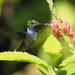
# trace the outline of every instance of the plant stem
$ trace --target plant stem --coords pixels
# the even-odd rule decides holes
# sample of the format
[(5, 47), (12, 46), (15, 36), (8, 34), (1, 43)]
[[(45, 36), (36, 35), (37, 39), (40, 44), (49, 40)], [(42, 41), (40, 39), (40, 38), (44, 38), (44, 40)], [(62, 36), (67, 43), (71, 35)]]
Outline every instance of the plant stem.
[(71, 42), (69, 36), (67, 36), (64, 32), (62, 28), (62, 24), (60, 23), (59, 19), (55, 14), (54, 16), (57, 21), (58, 25), (58, 29), (60, 29), (60, 33), (63, 35), (63, 39), (64, 39), (68, 49), (72, 54), (75, 54), (75, 50), (72, 43)]
[(48, 4), (49, 2), (49, 7), (51, 11), (52, 15), (52, 18), (55, 18), (57, 20), (58, 28), (59, 30), (60, 28), (60, 33), (62, 34), (63, 38), (64, 39), (68, 49), (72, 54), (75, 54), (75, 48), (74, 48), (72, 43), (71, 42), (69, 38), (64, 32), (62, 28), (62, 25), (57, 15), (54, 7), (53, 4), (52, 0), (47, 0)]
[(52, 61), (52, 67), (55, 72), (54, 67), (55, 69), (55, 63), (56, 62)]

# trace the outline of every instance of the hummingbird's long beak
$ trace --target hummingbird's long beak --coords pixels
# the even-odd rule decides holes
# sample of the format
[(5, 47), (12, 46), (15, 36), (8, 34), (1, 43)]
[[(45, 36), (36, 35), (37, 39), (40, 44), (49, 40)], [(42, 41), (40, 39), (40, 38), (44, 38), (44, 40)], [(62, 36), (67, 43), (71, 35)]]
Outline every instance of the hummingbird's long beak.
[(36, 25), (46, 25), (43, 23), (39, 23)]
[(45, 23), (39, 23), (36, 25), (49, 25), (51, 24)]

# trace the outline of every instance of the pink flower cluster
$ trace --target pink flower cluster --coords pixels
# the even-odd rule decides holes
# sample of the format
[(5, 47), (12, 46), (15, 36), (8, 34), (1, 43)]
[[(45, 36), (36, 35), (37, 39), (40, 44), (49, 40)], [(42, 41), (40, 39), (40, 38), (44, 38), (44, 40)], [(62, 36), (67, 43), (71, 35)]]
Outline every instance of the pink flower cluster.
[[(65, 33), (69, 33), (69, 36), (73, 38), (74, 42), (73, 43), (75, 46), (75, 33), (72, 29), (71, 27), (70, 29), (70, 25), (66, 22), (68, 21), (64, 21), (64, 23), (60, 18), (60, 21), (62, 25), (62, 27)], [(58, 28), (57, 22), (54, 18), (49, 26), (52, 27), (53, 30), (56, 37), (56, 38), (60, 38), (61, 39), (63, 37), (62, 34), (61, 34), (59, 29)]]

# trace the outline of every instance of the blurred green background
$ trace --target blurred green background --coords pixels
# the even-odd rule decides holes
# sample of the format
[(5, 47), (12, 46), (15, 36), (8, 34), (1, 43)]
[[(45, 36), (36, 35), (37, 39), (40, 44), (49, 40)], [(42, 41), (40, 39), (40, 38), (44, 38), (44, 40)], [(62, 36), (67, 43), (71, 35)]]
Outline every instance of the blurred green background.
[[(39, 22), (46, 23), (50, 23), (52, 19), (50, 9), (49, 11), (48, 2), (47, 4), (46, 0), (0, 0), (0, 26), (8, 27), (9, 28), (14, 30), (25, 31), (26, 31), (27, 25), (26, 25), (28, 20), (29, 20), (33, 19), (38, 21)], [(64, 21), (67, 21), (73, 30), (75, 31), (75, 26), (74, 28), (75, 22), (75, 1), (73, 0), (53, 0), (54, 4), (54, 6), (56, 9), (57, 13), (59, 17), (60, 18)], [(38, 31), (39, 29), (38, 34), (38, 38), (36, 42), (32, 47), (31, 49), (27, 51), (27, 52), (37, 56), (43, 60), (44, 60), (49, 64), (51, 64), (51, 61), (47, 54), (44, 52), (43, 47), (42, 49), (43, 44), (49, 35), (51, 34), (55, 35), (53, 34), (53, 30), (49, 27), (47, 26), (43, 27), (42, 25), (41, 30), (39, 26)], [(24, 71), (24, 67), (28, 64), (30, 63), (18, 62), (16, 62), (0, 61), (0, 75), (20, 75), (18, 74), (15, 74), (15, 72), (20, 71), (20, 72)], [(13, 39), (14, 40), (9, 40), (9, 39), (5, 37), (0, 34), (0, 52), (13, 50), (20, 42)], [(65, 43), (66, 42), (62, 39), (58, 39), (60, 42), (62, 46), (62, 47), (66, 47), (60, 52), (62, 53), (62, 57), (56, 62), (56, 67), (58, 67), (57, 65), (63, 61), (61, 60), (63, 60), (70, 56), (71, 55), (67, 49)], [(19, 74), (21, 75), (26, 75), (25, 73), (21, 73)], [(70, 40), (73, 42), (73, 39)], [(34, 75), (36, 74), (31, 74)], [(30, 75), (29, 73), (28, 75)], [(38, 73), (37, 75), (39, 75)]]

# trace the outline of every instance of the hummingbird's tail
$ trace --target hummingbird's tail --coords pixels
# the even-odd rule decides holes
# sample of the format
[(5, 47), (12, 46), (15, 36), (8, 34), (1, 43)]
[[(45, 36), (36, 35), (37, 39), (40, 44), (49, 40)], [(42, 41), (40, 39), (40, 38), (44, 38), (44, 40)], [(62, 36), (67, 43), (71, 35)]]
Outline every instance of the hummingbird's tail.
[[(22, 42), (12, 51), (19, 51), (23, 49), (22, 46), (23, 46), (23, 42)], [(25, 50), (24, 49), (24, 51), (25, 51)]]

